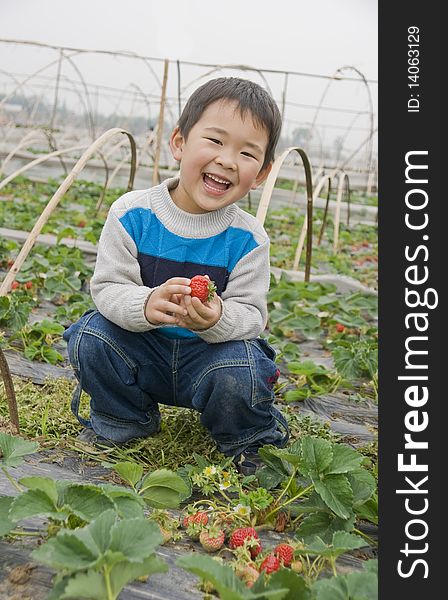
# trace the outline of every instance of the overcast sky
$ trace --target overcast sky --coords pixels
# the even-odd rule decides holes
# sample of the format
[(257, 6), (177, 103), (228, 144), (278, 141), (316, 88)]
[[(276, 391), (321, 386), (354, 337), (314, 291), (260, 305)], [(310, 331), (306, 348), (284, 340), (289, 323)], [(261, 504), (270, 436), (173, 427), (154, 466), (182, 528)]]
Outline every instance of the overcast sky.
[[(263, 69), (277, 69), (331, 75), (340, 67), (350, 65), (362, 71), (367, 79), (377, 80), (377, 0), (282, 0), (275, 2), (264, 0), (228, 0), (219, 3), (204, 0), (56, 0), (0, 0), (0, 38), (40, 41), (51, 44), (91, 49), (126, 50), (147, 56), (217, 64), (237, 63)], [(24, 53), (20, 47), (0, 44), (0, 70), (16, 73), (32, 73), (38, 66), (39, 51), (28, 47)], [(88, 81), (123, 87), (130, 84), (126, 77), (138, 82), (141, 75), (129, 65), (124, 69), (118, 69), (106, 80), (104, 71), (111, 71), (90, 55), (80, 68)], [(327, 83), (323, 79), (290, 78), (288, 84), (288, 100), (298, 103), (317, 104)], [(368, 108), (366, 96), (362, 89), (337, 84), (342, 91), (333, 90), (326, 100), (328, 105), (364, 110)], [(284, 78), (278, 77), (272, 84), (274, 96), (280, 96)], [(377, 84), (370, 84), (375, 112)], [(291, 118), (310, 120), (313, 115), (309, 112)], [(326, 115), (337, 123), (337, 114)], [(171, 82), (176, 79), (171, 71)]]
[(99, 49), (129, 50), (146, 55), (213, 63), (234, 62), (250, 64), (256, 67), (307, 71), (331, 75), (342, 64), (356, 65), (368, 78), (377, 79), (377, 0), (282, 0), (275, 2), (264, 0), (228, 0), (219, 3), (208, 0), (38, 0), (0, 0), (0, 37), (26, 39), (62, 45)]

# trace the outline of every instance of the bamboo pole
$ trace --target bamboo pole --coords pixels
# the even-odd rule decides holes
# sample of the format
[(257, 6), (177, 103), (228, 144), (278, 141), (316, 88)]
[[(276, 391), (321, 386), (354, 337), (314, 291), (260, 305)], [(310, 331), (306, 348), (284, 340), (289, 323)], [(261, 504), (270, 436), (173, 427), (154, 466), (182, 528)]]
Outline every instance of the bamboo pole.
[[(299, 265), (305, 239), (306, 234), (308, 230), (308, 219), (307, 214), (304, 220), (296, 249), (294, 261), (293, 266), (293, 270), (298, 270)], [(313, 193), (313, 203), (319, 196), (320, 192), (329, 177), (331, 179), (337, 171), (335, 168), (330, 175), (323, 176), (318, 183)]]
[(56, 151), (42, 156), (24, 165), (4, 179), (0, 183), (0, 190), (4, 187), (9, 183), (16, 177), (24, 172), (41, 163), (44, 162), (50, 158), (66, 153), (79, 150), (85, 150), (87, 146), (83, 145), (84, 146), (75, 146), (65, 149)]
[(321, 229), (320, 231), (318, 240), (317, 245), (320, 246), (325, 229), (329, 203), (331, 192), (331, 178), (327, 176), (328, 184), (326, 202), (322, 222)]
[(43, 227), (65, 193), (71, 186), (93, 154), (98, 151), (101, 146), (117, 133), (121, 133), (127, 135), (131, 144), (132, 154), (132, 159), (130, 177), (129, 181), (132, 188), (135, 173), (136, 151), (136, 147), (134, 139), (130, 133), (120, 128), (112, 128), (103, 134), (92, 144), (84, 152), (75, 165), (70, 173), (61, 184), (44, 209), (39, 217), (25, 242), (14, 263), (10, 269), (0, 287), (0, 296), (4, 296), (8, 293), (15, 278), (27, 257)]
[(156, 142), (155, 158), (153, 167), (152, 186), (159, 184), (158, 173), (161, 147), (163, 131), (164, 115), (164, 110), (166, 98), (166, 92), (169, 62), (168, 59), (165, 59), (164, 66), (164, 71), (160, 104), (159, 118), (158, 122)]
[[(306, 218), (312, 224), (313, 199), (311, 166), (307, 155), (304, 150), (298, 147), (289, 147), (276, 159), (270, 172), (265, 184), (256, 215), (257, 220), (263, 225), (264, 223), (274, 187), (276, 181), (280, 170), (287, 157), (292, 151), (296, 151), (301, 156), (305, 172), (307, 199), (307, 207)], [(309, 281), (310, 277), (312, 250), (312, 227), (306, 227), (306, 234), (307, 243), (306, 252), (306, 260), (304, 281)]]
[(336, 202), (334, 222), (333, 250), (333, 254), (337, 254), (339, 240), (340, 218), (340, 213), (342, 198), (343, 186), (346, 179), (348, 183), (348, 175), (342, 171), (339, 175), (338, 189)]
[(12, 378), (6, 358), (0, 347), (0, 373), (4, 383), (8, 406), (10, 420), (15, 429), (17, 434), (20, 434), (20, 430), (18, 413), (17, 402)]

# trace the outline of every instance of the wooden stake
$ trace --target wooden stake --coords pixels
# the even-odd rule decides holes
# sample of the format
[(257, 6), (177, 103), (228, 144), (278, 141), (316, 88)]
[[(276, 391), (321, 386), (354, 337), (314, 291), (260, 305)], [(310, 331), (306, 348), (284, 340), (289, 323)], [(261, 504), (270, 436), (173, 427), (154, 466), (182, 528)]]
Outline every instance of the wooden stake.
[(169, 60), (165, 58), (164, 65), (164, 72), (160, 104), (159, 119), (157, 129), (155, 157), (153, 168), (152, 185), (157, 185), (159, 182), (159, 177), (158, 173), (160, 157), (160, 153), (162, 140), (163, 131), (164, 115), (164, 111), (166, 96), (166, 91), (168, 72)]

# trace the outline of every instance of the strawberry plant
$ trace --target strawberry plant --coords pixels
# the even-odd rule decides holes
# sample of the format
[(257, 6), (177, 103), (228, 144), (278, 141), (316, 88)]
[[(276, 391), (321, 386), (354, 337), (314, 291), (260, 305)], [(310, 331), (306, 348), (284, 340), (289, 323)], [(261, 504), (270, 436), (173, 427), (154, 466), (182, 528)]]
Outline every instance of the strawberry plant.
[(176, 564), (184, 569), (193, 573), (202, 579), (211, 582), (222, 600), (281, 600), (290, 598), (296, 600), (311, 600), (310, 594), (306, 587), (304, 580), (298, 575), (284, 569), (272, 574), (268, 582), (262, 574), (257, 579), (250, 588), (243, 583), (230, 566), (221, 564), (216, 560), (207, 556), (186, 555), (179, 558)]
[(330, 543), (325, 543), (318, 535), (307, 545), (296, 550), (296, 554), (301, 555), (317, 555), (321, 558), (323, 562), (328, 562), (332, 569), (334, 575), (337, 575), (336, 566), (336, 559), (345, 552), (366, 546), (366, 542), (358, 536), (342, 531), (336, 531), (333, 535)]
[(142, 517), (123, 519), (119, 519), (113, 510), (105, 510), (89, 524), (74, 531), (60, 530), (58, 534), (32, 552), (33, 559), (61, 572), (56, 576), (52, 593), (48, 596), (48, 600), (93, 598), (97, 600), (116, 600), (125, 585), (136, 578), (159, 572), (166, 572), (168, 568), (165, 562), (155, 556), (154, 551), (162, 540), (162, 536), (156, 524)]
[(129, 461), (126, 461), (117, 463), (113, 466), (113, 470), (120, 475), (121, 478), (131, 485), (136, 494), (140, 497), (150, 506), (157, 508), (176, 508), (184, 500), (189, 497), (191, 493), (191, 489), (185, 481), (178, 474), (166, 469), (160, 469), (144, 475), (142, 466)]
[(346, 575), (340, 575), (336, 577), (327, 578), (323, 578), (315, 582), (312, 587), (313, 595), (313, 600), (349, 600), (378, 600), (378, 585), (377, 564), (377, 560), (370, 560), (364, 563), (363, 571), (351, 573)]
[(268, 489), (272, 489), (283, 483), (283, 489), (265, 518), (268, 523), (277, 513), (287, 508), (300, 524), (296, 535), (302, 539), (318, 534), (327, 542), (337, 530), (350, 531), (354, 528), (356, 507), (360, 507), (372, 497), (376, 487), (375, 479), (362, 465), (364, 458), (360, 453), (345, 445), (331, 442), (323, 439), (304, 436), (287, 448), (282, 449), (266, 446), (260, 449), (259, 453), (265, 463), (258, 476), (260, 484)]

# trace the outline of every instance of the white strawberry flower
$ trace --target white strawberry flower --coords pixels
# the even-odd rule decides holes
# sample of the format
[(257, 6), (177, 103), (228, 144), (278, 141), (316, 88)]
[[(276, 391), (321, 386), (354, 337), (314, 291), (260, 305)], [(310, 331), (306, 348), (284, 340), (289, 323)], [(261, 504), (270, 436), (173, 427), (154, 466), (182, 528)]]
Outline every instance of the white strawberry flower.
[(232, 509), (240, 516), (243, 517), (247, 517), (250, 515), (251, 511), (250, 507), (244, 504), (239, 504)]

